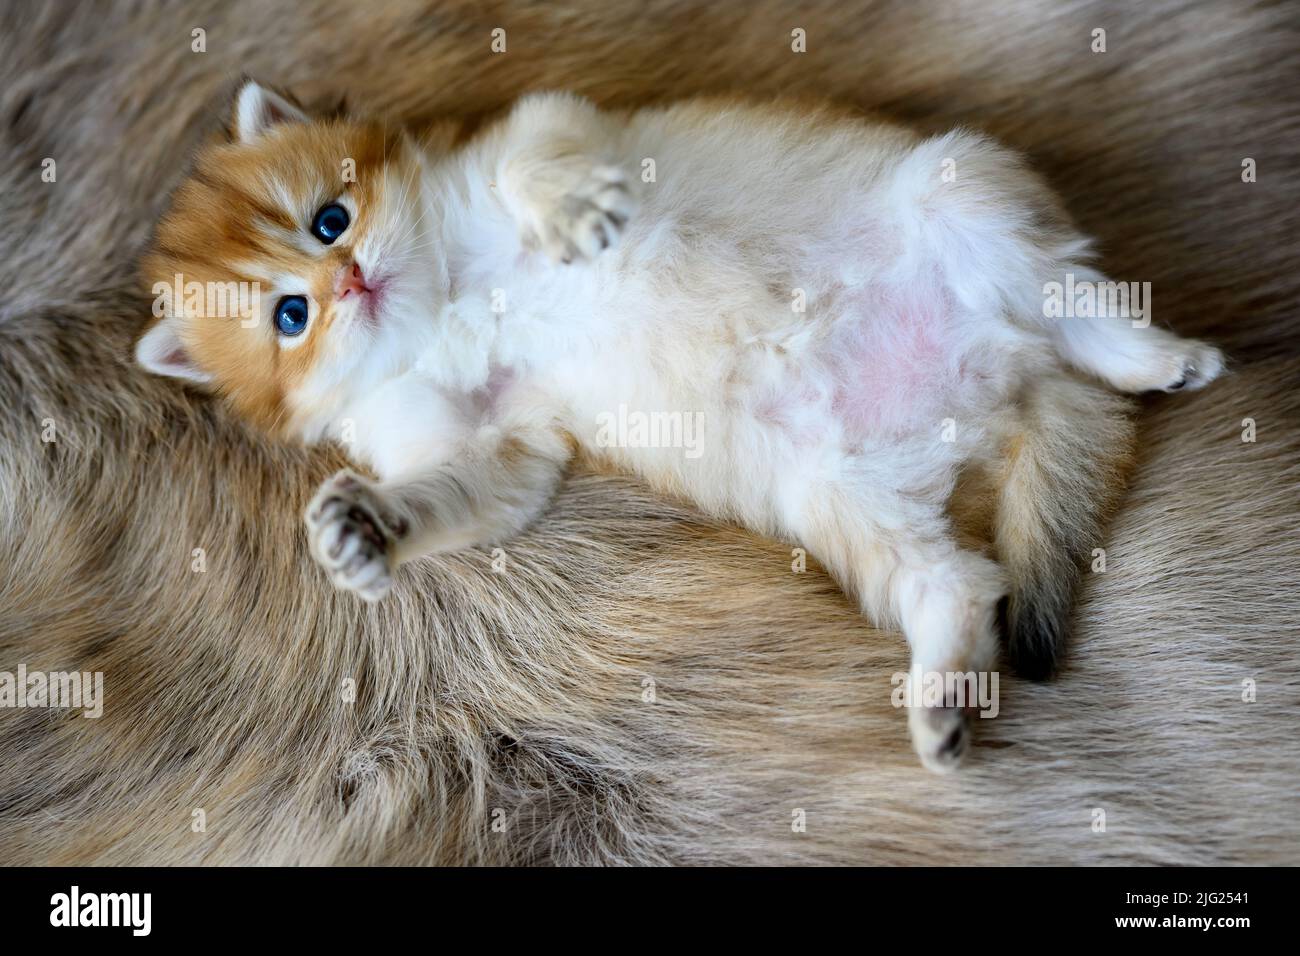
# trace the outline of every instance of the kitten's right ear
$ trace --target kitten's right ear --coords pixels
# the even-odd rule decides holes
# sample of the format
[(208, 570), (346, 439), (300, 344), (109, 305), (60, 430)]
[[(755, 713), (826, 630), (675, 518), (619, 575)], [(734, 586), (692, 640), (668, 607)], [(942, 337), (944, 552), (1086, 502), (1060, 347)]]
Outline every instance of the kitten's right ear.
[(283, 97), (251, 80), (247, 80), (237, 93), (232, 121), (232, 134), (235, 142), (248, 143), (256, 139), (272, 126), (282, 123), (305, 123), (309, 121), (307, 114)]
[(178, 336), (176, 318), (164, 317), (145, 333), (138, 342), (135, 351), (136, 361), (147, 370), (162, 376), (178, 378), (199, 383), (208, 383), (212, 378), (195, 364)]

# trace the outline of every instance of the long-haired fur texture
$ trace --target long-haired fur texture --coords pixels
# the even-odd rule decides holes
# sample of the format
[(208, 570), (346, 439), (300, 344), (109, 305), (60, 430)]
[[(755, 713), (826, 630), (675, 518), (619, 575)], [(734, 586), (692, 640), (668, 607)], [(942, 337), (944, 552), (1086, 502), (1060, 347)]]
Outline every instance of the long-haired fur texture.
[[(7, 4), (0, 15), (0, 669), (103, 671), (106, 703), (98, 721), (62, 710), (0, 709), (0, 863), (1300, 863), (1299, 755), (1293, 721), (1300, 698), (1300, 415), (1295, 210), (1300, 207), (1300, 48), (1294, 11), (1266, 2), (1108, 4), (1043, 0), (956, 10), (946, 2), (762, 4), (739, 17), (726, 5), (660, 0), (545, 7), (460, 3)], [(498, 108), (527, 88), (569, 88), (610, 106), (709, 92), (820, 93), (935, 129), (970, 123), (1027, 152), (1101, 248), (1101, 266), (1119, 280), (1152, 282), (1155, 321), (1226, 347), (1234, 372), (1205, 393), (1141, 401), (1132, 484), (1104, 539), (1105, 571), (1083, 570), (1069, 656), (1056, 680), (1039, 686), (1002, 674), (1002, 713), (979, 728), (972, 757), (957, 778), (933, 778), (914, 761), (889, 684), (908, 656), (899, 636), (874, 632), (820, 570), (791, 574), (790, 547), (714, 524), (627, 481), (579, 469), (547, 517), (512, 547), (504, 574), (481, 552), (427, 561), (410, 571), (421, 580), (378, 607), (335, 592), (308, 557), (298, 517), (312, 488), (343, 461), (259, 441), (216, 406), (137, 371), (129, 347), (149, 308), (136, 288), (134, 261), (195, 144), (220, 124), (228, 91), (245, 71), (291, 90), (310, 106), (348, 99), (406, 124)], [(489, 52), (495, 26), (507, 29), (507, 54)], [(790, 51), (792, 28), (807, 31), (808, 53)], [(1107, 29), (1107, 53), (1089, 50), (1096, 27)], [(193, 53), (188, 38), (201, 25), (208, 51)], [(44, 158), (57, 161), (57, 182), (41, 182)], [(1243, 159), (1256, 160), (1257, 182), (1242, 182)]]

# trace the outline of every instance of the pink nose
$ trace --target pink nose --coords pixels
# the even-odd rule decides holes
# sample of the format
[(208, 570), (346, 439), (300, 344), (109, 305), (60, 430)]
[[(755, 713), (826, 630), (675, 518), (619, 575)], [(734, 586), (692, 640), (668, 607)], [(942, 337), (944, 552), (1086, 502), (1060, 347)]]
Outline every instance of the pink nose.
[(353, 263), (349, 269), (345, 269), (340, 277), (337, 289), (338, 298), (344, 299), (351, 293), (361, 294), (372, 291), (366, 284), (359, 266)]

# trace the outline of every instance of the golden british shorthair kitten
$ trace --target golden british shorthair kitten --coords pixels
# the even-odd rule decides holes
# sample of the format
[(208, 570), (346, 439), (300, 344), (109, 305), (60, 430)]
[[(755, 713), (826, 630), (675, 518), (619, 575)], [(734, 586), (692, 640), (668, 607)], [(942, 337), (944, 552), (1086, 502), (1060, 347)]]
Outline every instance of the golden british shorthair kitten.
[[(1124, 392), (1201, 387), (1222, 371), (1220, 352), (1149, 324), (1136, 299), (1090, 266), (1087, 246), (1046, 186), (1011, 152), (968, 130), (930, 138), (831, 108), (705, 100), (616, 114), (567, 93), (527, 95), (503, 118), (466, 139), (450, 121), (419, 139), (385, 123), (311, 117), (283, 97), (251, 82), (238, 92), (229, 141), (204, 148), (161, 223), (145, 267), (160, 317), (138, 342), (137, 359), (148, 370), (202, 384), (259, 426), (296, 441), (341, 440), (379, 479), (344, 470), (325, 483), (305, 513), (312, 551), (335, 585), (375, 602), (401, 581), (398, 566), (426, 554), (504, 541), (535, 519), (546, 507), (577, 446), (717, 516), (796, 543), (823, 562), (877, 624), (900, 627), (912, 648), (911, 678), (985, 673), (996, 666), (1000, 617), (1017, 667), (1035, 677), (1055, 667), (1080, 561), (1095, 542), (1111, 475), (1085, 418), (1108, 413), (1107, 396), (1088, 376)], [(968, 747), (971, 710), (949, 692), (907, 707), (918, 756), (935, 771), (955, 767)], [(959, 479), (982, 472), (993, 503), (991, 550), (962, 546), (950, 515)]]

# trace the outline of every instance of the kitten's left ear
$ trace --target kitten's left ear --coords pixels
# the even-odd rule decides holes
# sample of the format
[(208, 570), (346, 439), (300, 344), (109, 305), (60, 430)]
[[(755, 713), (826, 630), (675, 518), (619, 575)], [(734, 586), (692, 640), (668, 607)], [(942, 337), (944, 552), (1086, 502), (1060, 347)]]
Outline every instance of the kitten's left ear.
[(194, 362), (178, 335), (177, 320), (172, 317), (164, 317), (146, 332), (136, 345), (135, 356), (138, 363), (149, 371), (162, 376), (179, 378), (198, 383), (208, 383), (212, 378)]
[(233, 138), (238, 142), (247, 143), (256, 139), (272, 126), (282, 123), (305, 123), (309, 121), (307, 114), (283, 97), (249, 79), (240, 89), (236, 97), (232, 126)]

